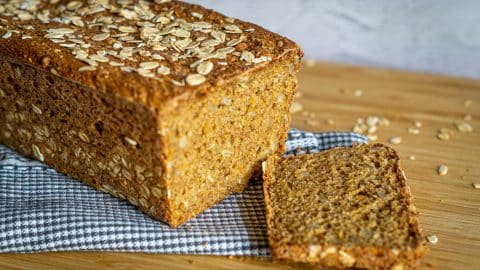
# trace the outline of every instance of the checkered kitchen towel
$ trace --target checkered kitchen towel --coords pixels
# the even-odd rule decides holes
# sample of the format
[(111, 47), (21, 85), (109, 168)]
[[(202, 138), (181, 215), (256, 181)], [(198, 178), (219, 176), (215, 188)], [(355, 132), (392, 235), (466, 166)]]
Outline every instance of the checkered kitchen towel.
[[(224, 201), (176, 229), (169, 228), (166, 224), (151, 219), (125, 201), (95, 190), (90, 187), (59, 173), (43, 164), (23, 157), (0, 144), (0, 252), (78, 251), (82, 250), (99, 251), (129, 251), (186, 254), (242, 255), (268, 256), (269, 252), (264, 214), (264, 206), (261, 181), (252, 181), (247, 191), (227, 197)], [(366, 142), (366, 137), (353, 133), (312, 133), (295, 130), (290, 130), (287, 142), (287, 154), (313, 152), (339, 146), (349, 146), (353, 142)]]

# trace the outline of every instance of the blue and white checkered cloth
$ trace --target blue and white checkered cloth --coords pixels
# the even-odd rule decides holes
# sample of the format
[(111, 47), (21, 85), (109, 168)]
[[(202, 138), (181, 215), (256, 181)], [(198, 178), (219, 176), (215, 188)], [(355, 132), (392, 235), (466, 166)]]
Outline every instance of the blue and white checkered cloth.
[[(150, 218), (125, 201), (97, 191), (90, 187), (68, 177), (41, 163), (24, 157), (0, 144), (0, 252), (83, 251), (118, 251), (151, 252), (178, 254), (199, 254), (261, 256), (269, 256), (262, 189), (261, 181), (252, 181), (247, 190), (241, 193), (231, 195), (220, 203), (176, 229), (172, 229), (165, 224)], [(321, 151), (334, 147), (349, 146), (354, 142), (364, 143), (368, 140), (359, 134), (344, 132), (310, 133), (292, 129), (288, 134), (286, 155)]]

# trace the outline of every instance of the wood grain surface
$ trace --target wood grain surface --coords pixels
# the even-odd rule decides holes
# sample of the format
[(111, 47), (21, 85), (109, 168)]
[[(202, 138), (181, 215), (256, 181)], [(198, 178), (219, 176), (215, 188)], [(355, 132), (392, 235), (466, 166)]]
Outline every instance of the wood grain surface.
[[(375, 115), (387, 117), (392, 124), (388, 127), (378, 127), (378, 141), (387, 143), (391, 136), (402, 136), (402, 143), (394, 146), (400, 153), (415, 203), (421, 214), (420, 218), (425, 234), (438, 236), (438, 244), (429, 244), (430, 249), (422, 265), (422, 269), (480, 269), (480, 189), (473, 189), (473, 183), (480, 183), (480, 81), (380, 69), (321, 63), (304, 66), (299, 76), (301, 97), (297, 100), (304, 106), (304, 112), (294, 113), (292, 127), (315, 131), (350, 130), (354, 125), (357, 118)], [(211, 269), (309, 269), (306, 265), (285, 265), (272, 263), (269, 259), (209, 256), (191, 256), (127, 253), (62, 252), (58, 253), (18, 254), (0, 254), (0, 269)], [(454, 123), (462, 120), (467, 113), (473, 117), (468, 121), (473, 128), (473, 132), (460, 132), (456, 130)], [(435, 138), (439, 128), (453, 129), (451, 140), (443, 141)], [(414, 120), (422, 121), (419, 135), (407, 133), (407, 128), (412, 127)], [(441, 163), (449, 167), (448, 175), (442, 176), (437, 175), (437, 168)], [(471, 106), (465, 106), (465, 100), (473, 101)], [(413, 155), (415, 160), (408, 159)]]

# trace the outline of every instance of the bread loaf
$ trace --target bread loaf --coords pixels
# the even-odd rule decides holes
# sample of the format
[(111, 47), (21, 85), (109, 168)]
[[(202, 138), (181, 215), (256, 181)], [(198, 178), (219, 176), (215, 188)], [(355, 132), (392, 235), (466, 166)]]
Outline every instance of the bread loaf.
[(338, 148), (319, 153), (285, 158), (271, 157), (264, 164), (264, 190), (269, 241), (273, 257), (278, 260), (319, 264), (329, 267), (346, 268), (387, 269), (398, 270), (415, 268), (425, 249), (424, 239), (421, 233), (415, 208), (412, 202), (405, 176), (401, 169), (398, 155), (392, 148), (379, 144), (368, 145), (363, 144), (348, 148)]
[(9, 0), (0, 3), (0, 142), (26, 155), (46, 163), (59, 171), (103, 191), (127, 200), (152, 217), (166, 222), (172, 226), (178, 226), (221, 200), (230, 193), (242, 191), (253, 174), (260, 169), (261, 162), (269, 155), (282, 153), (290, 120), (289, 109), (296, 87), (296, 77), (302, 52), (295, 43), (255, 25), (230, 18), (199, 6), (175, 1), (155, 1), (105, 0), (77, 1), (51, 0), (28, 1)]

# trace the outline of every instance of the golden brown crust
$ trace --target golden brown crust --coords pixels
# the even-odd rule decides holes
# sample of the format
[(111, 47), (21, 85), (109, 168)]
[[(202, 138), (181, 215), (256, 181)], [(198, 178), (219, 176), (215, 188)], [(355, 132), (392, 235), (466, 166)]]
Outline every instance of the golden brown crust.
[[(230, 80), (248, 71), (252, 71), (268, 64), (268, 61), (257, 64), (247, 65), (236, 56), (228, 55), (226, 61), (229, 64), (224, 67), (218, 65), (221, 60), (211, 60), (216, 67), (206, 77), (206, 82), (198, 86), (190, 86), (186, 84), (182, 86), (175, 85), (172, 80), (182, 82), (193, 69), (188, 66), (199, 59), (195, 58), (180, 59), (176, 61), (171, 57), (173, 49), (158, 53), (166, 59), (159, 62), (169, 67), (172, 73), (166, 76), (158, 76), (154, 79), (144, 77), (135, 72), (122, 72), (119, 67), (115, 67), (105, 63), (100, 63), (96, 71), (86, 72), (79, 72), (78, 69), (87, 65), (72, 54), (72, 49), (63, 47), (44, 36), (48, 29), (66, 27), (78, 30), (74, 33), (80, 33), (86, 36), (101, 33), (97, 30), (89, 29), (68, 24), (53, 22), (44, 24), (37, 20), (23, 22), (13, 21), (11, 17), (0, 15), (0, 35), (5, 35), (10, 29), (21, 30), (22, 35), (13, 32), (9, 38), (0, 38), (0, 53), (4, 57), (10, 57), (27, 63), (33, 66), (54, 72), (60, 76), (101, 91), (112, 92), (128, 99), (140, 101), (150, 107), (160, 107), (162, 103), (174, 97), (180, 97), (187, 93), (204, 93), (216, 90), (215, 86), (221, 85)], [(250, 32), (242, 32), (246, 39), (234, 47), (239, 52), (250, 50), (257, 56), (269, 57), (274, 61), (278, 60), (288, 53), (293, 51), (301, 58), (302, 53), (299, 47), (293, 42), (251, 23), (235, 20), (234, 24), (244, 30), (255, 29)], [(151, 3), (151, 9), (155, 12), (161, 12), (165, 9), (171, 10), (177, 19), (183, 19), (188, 22), (199, 21), (190, 15), (195, 12), (203, 15), (201, 21), (211, 23), (215, 29), (222, 29), (222, 25), (229, 24), (227, 17), (215, 11), (198, 6), (178, 1), (172, 1), (165, 3)], [(89, 51), (95, 51), (108, 48), (113, 41), (108, 39), (103, 41), (93, 42)], [(99, 12), (84, 17), (85, 21), (101, 15), (115, 15), (108, 12)], [(133, 59), (138, 62), (151, 61), (151, 58), (137, 55)], [(65, 0), (61, 0), (57, 5), (50, 5), (50, 10), (59, 5), (69, 3)], [(33, 26), (32, 30), (18, 28), (21, 25)], [(135, 21), (128, 21), (119, 25), (135, 25)], [(25, 39), (21, 37), (25, 35), (32, 37)], [(240, 34), (232, 34), (233, 39)], [(221, 49), (226, 44), (215, 47)], [(118, 60), (110, 56), (109, 60)], [(87, 1), (79, 1), (85, 4)]]
[[(280, 244), (280, 239), (277, 238), (276, 226), (273, 215), (274, 215), (273, 204), (270, 192), (271, 186), (275, 184), (275, 169), (279, 161), (292, 160), (297, 157), (280, 158), (275, 156), (270, 156), (263, 165), (264, 193), (265, 199), (267, 225), (272, 256), (275, 260), (284, 261), (317, 264), (329, 267), (347, 268), (350, 267), (374, 269), (414, 269), (418, 266), (420, 258), (424, 255), (426, 249), (425, 244), (418, 221), (418, 213), (413, 205), (410, 190), (406, 184), (406, 179), (400, 165), (400, 159), (397, 153), (390, 147), (378, 143), (366, 146), (356, 145), (352, 147), (382, 147), (388, 150), (391, 158), (395, 160), (395, 168), (398, 184), (405, 200), (403, 203), (408, 207), (408, 225), (417, 242), (414, 247), (405, 247), (401, 249), (395, 249), (384, 247), (378, 247), (365, 245), (345, 246), (341, 244), (318, 244), (314, 243), (306, 244), (284, 241)], [(327, 155), (331, 152), (341, 150), (346, 148), (334, 148), (314, 155)]]
[[(255, 25), (229, 18), (211, 10), (177, 1), (66, 1), (31, 1), (22, 6), (21, 1), (12, 0), (0, 4), (0, 67), (4, 72), (0, 76), (0, 141), (24, 154), (45, 162), (58, 170), (108, 193), (128, 200), (152, 217), (177, 226), (216, 203), (231, 193), (243, 190), (262, 160), (274, 152), (282, 154), (290, 119), (288, 112), (295, 92), (297, 72), (300, 66), (301, 50), (295, 43)], [(38, 128), (46, 134), (56, 134), (48, 138), (40, 138), (35, 133)], [(102, 126), (108, 127), (108, 132), (102, 132)], [(131, 55), (122, 52), (127, 47)], [(59, 156), (66, 157), (61, 163)], [(187, 139), (191, 144), (185, 147)]]

